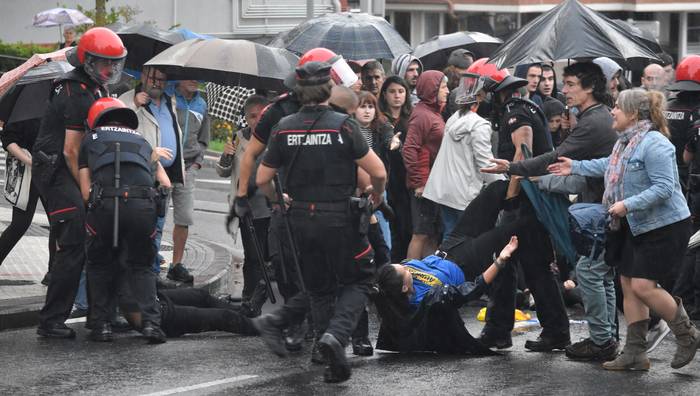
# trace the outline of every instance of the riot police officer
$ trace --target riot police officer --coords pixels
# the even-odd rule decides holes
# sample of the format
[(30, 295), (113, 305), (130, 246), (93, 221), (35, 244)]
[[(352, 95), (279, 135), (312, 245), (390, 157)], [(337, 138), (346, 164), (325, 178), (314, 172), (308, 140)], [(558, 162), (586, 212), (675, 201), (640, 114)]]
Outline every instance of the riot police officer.
[(117, 81), (121, 74), (126, 55), (126, 50), (120, 38), (111, 30), (104, 28), (92, 28), (84, 34), (78, 46), (68, 52), (68, 60), (77, 68), (57, 79), (33, 149), (33, 164), (32, 173), (42, 196), (47, 197), (48, 205), (47, 211), (52, 231), (56, 235), (57, 250), (44, 306), (39, 315), (40, 324), (37, 333), (43, 337), (66, 338), (75, 338), (75, 332), (65, 325), (74, 301), (85, 257), (84, 251), (85, 233), (84, 227), (85, 211), (78, 184), (78, 150), (85, 131), (85, 122), (89, 108), (97, 98), (107, 96), (106, 86)]
[[(366, 238), (365, 222), (353, 214), (352, 196), (356, 187), (358, 166), (370, 175), (372, 187), (371, 200), (379, 205), (384, 189), (386, 174), (383, 163), (369, 148), (360, 131), (358, 124), (347, 115), (332, 111), (328, 106), (331, 89), (331, 66), (324, 62), (309, 62), (296, 69), (297, 83), (295, 91), (303, 106), (297, 114), (282, 118), (270, 139), (270, 144), (257, 173), (257, 183), (269, 196), (273, 195), (271, 181), (278, 170), (284, 174), (285, 190), (291, 200), (289, 211), (293, 234), (298, 244), (303, 275), (310, 299), (315, 326), (323, 331), (318, 346), (328, 366), (324, 374), (325, 382), (341, 382), (350, 378), (350, 368), (345, 355), (345, 347), (366, 302), (373, 273), (372, 250)], [(256, 319), (254, 323), (270, 348), (279, 355), (286, 354), (282, 340), (282, 329), (302, 318), (305, 312), (306, 296), (299, 294), (274, 313)]]
[(143, 319), (142, 333), (153, 343), (165, 342), (165, 336), (160, 329), (160, 313), (156, 298), (156, 278), (150, 268), (156, 253), (151, 240), (156, 228), (156, 204), (159, 197), (154, 186), (156, 177), (162, 188), (169, 188), (170, 181), (148, 142), (136, 132), (138, 121), (136, 114), (117, 98), (100, 98), (90, 107), (87, 120), (90, 131), (80, 146), (79, 163), (80, 188), (83, 198), (88, 204), (85, 226), (88, 234), (87, 245), (87, 268), (89, 283), (92, 326), (91, 338), (96, 341), (111, 341), (110, 309), (115, 306), (113, 299), (118, 293), (116, 285), (122, 284), (125, 276), (130, 282), (132, 292), (140, 307)]
[[(528, 219), (532, 231), (521, 237), (521, 249), (517, 256), (521, 264), (527, 286), (531, 290), (537, 306), (538, 317), (544, 329), (537, 340), (528, 340), (525, 344), (525, 348), (534, 351), (550, 351), (554, 349), (563, 349), (570, 344), (569, 322), (562, 297), (555, 278), (549, 266), (552, 261), (552, 247), (546, 230), (537, 220), (532, 206), (524, 192), (519, 192), (519, 182), (512, 178), (507, 193), (511, 203), (518, 205), (517, 210), (509, 210), (506, 219), (516, 217)], [(526, 85), (527, 81), (510, 75), (506, 70), (496, 70), (495, 65), (485, 64), (476, 72), (486, 78), (485, 89), (493, 92), (496, 114), (493, 119), (498, 121), (498, 158), (514, 161), (520, 161), (526, 158), (521, 145), (526, 145), (535, 157), (553, 150), (546, 119), (536, 104), (517, 95), (519, 89)], [(513, 327), (513, 318), (516, 284), (516, 278), (514, 268), (502, 272), (491, 288), (486, 325), (481, 334), (481, 342), (489, 347), (507, 348), (512, 345), (510, 333)]]

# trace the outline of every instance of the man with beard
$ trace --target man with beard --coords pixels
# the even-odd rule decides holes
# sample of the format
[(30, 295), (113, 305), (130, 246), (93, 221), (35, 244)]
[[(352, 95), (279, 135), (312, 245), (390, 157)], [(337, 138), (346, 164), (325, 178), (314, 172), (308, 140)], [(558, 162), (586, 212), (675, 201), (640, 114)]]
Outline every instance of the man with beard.
[(373, 60), (363, 65), (361, 72), (361, 76), (363, 84), (362, 90), (368, 91), (375, 95), (375, 97), (379, 97), (381, 87), (385, 78), (385, 73), (383, 67), (379, 61)]
[(423, 71), (423, 66), (420, 60), (411, 54), (404, 54), (394, 59), (391, 66), (391, 70), (392, 74), (404, 79), (411, 89), (410, 94), (410, 102), (413, 107), (419, 100), (416, 91), (416, 86), (418, 78)]

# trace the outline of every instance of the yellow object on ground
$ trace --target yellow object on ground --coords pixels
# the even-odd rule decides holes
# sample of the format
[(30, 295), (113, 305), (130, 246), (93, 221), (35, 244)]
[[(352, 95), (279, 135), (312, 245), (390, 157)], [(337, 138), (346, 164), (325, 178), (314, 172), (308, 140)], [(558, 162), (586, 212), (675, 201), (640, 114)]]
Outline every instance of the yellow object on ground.
[[(514, 313), (514, 317), (515, 321), (524, 321), (532, 319), (531, 314), (527, 313), (526, 313), (518, 309), (515, 309)], [(481, 321), (485, 321), (486, 313), (487, 309), (488, 308), (484, 307), (479, 312), (477, 316), (477, 320)]]

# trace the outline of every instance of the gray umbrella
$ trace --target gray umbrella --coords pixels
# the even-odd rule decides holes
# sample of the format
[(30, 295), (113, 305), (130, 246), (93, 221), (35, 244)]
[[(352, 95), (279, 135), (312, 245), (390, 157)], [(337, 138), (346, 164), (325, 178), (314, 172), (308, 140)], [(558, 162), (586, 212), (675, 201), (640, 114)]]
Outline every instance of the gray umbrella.
[(489, 62), (494, 63), (500, 68), (553, 60), (606, 57), (618, 60), (624, 60), (636, 58), (657, 59), (657, 55), (644, 44), (640, 39), (605, 16), (587, 7), (575, 0), (567, 0), (533, 20), (507, 40), (492, 56)]
[(418, 57), (426, 70), (441, 70), (446, 66), (448, 58), (453, 50), (461, 48), (469, 51), (474, 54), (474, 59), (478, 59), (490, 56), (503, 42), (502, 40), (480, 32), (461, 31), (453, 33), (435, 36), (417, 46), (412, 55)]
[(160, 30), (152, 24), (146, 23), (129, 26), (113, 26), (114, 31), (121, 38), (124, 45), (127, 49), (127, 57), (125, 66), (129, 69), (140, 71), (145, 63), (156, 55), (174, 44), (184, 41), (183, 37), (180, 33), (169, 31)]
[(411, 47), (391, 25), (385, 19), (363, 13), (345, 12), (328, 14), (307, 20), (291, 30), (280, 34), (268, 44), (274, 47), (285, 48), (300, 55), (313, 48), (323, 47), (331, 50), (347, 59), (353, 60), (374, 59), (392, 59), (400, 55), (411, 52)]
[(195, 79), (227, 85), (236, 85), (249, 88), (264, 89), (283, 89), (282, 82), (295, 67), (298, 59), (294, 54), (284, 49), (268, 47), (264, 45), (245, 40), (201, 39), (193, 39), (176, 44), (157, 55), (144, 65), (149, 66), (154, 66), (161, 70), (168, 75), (168, 79), (173, 80)]

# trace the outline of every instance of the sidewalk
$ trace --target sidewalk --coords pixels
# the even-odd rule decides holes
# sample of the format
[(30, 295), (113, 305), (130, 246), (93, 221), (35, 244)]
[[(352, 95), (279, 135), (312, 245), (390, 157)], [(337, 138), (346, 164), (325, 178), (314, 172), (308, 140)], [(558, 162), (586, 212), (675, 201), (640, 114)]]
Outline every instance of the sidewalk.
[[(0, 331), (12, 328), (32, 326), (38, 324), (38, 313), (44, 302), (46, 287), (40, 283), (48, 267), (48, 221), (43, 211), (37, 210), (33, 224), (0, 266)], [(188, 240), (183, 261), (195, 278), (195, 287), (206, 288), (212, 293), (223, 292), (238, 295), (242, 288), (242, 275), (240, 269), (243, 258), (243, 252), (209, 241), (192, 237)], [(161, 253), (169, 264), (172, 256), (172, 240), (171, 227), (166, 227)], [(0, 205), (0, 229), (4, 230), (11, 221), (12, 209), (4, 200)], [(160, 273), (164, 278), (167, 271), (167, 267)]]

